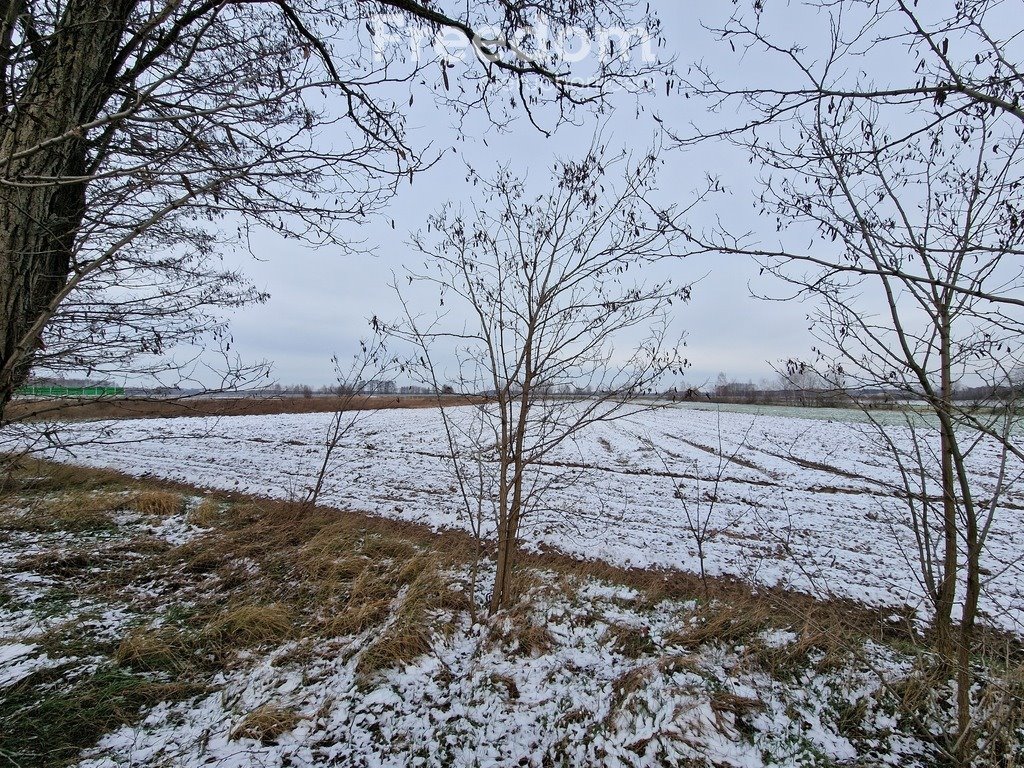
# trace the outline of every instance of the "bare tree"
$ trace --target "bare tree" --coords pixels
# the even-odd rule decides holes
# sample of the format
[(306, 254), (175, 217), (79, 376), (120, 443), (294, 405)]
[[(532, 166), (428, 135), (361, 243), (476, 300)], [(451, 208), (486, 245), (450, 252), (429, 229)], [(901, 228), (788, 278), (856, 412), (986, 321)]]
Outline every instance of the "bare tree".
[[(777, 219), (785, 245), (773, 253), (741, 244), (723, 233), (694, 235), (693, 241), (716, 242), (722, 251), (756, 255), (765, 269), (795, 289), (785, 297), (813, 298), (812, 329), (820, 342), (813, 370), (855, 397), (881, 390), (901, 401), (920, 404), (932, 421), (921, 423), (917, 410), (907, 410), (907, 428), (898, 434), (869, 413), (877, 437), (898, 470), (897, 494), (905, 501), (908, 525), (916, 541), (920, 579), (931, 601), (935, 647), (957, 670), (958, 729), (947, 749), (960, 765), (970, 764), (973, 752), (971, 652), (986, 577), (983, 562), (987, 533), (1001, 511), (1007, 489), (1021, 478), (1024, 455), (1013, 427), (1017, 410), (991, 397), (967, 404), (955, 397), (958, 384), (984, 385), (979, 392), (997, 393), (1024, 356), (1024, 315), (1017, 303), (1024, 290), (1024, 273), (1016, 262), (1024, 237), (1020, 217), (1024, 179), (1020, 172), (1024, 126), (1010, 114), (993, 115), (988, 109), (965, 110), (956, 121), (944, 121), (919, 135), (894, 141), (891, 129), (872, 105), (851, 101), (835, 109), (823, 101), (780, 140), (753, 145), (753, 153), (769, 168), (761, 196), (762, 210)], [(808, 232), (814, 236), (810, 248), (786, 247), (786, 240), (806, 243)]]
[[(683, 368), (678, 344), (669, 339), (667, 312), (673, 301), (688, 299), (689, 289), (662, 282), (643, 283), (631, 280), (626, 270), (670, 253), (675, 237), (668, 227), (646, 216), (643, 198), (652, 188), (660, 161), (654, 153), (635, 160), (624, 154), (608, 159), (597, 145), (581, 161), (559, 162), (553, 170), (549, 191), (533, 196), (522, 180), (503, 170), (491, 181), (470, 176), (485, 197), (474, 216), (449, 203), (430, 220), (429, 232), (416, 235), (412, 244), (428, 258), (423, 271), (408, 274), (408, 282), (437, 289), (443, 309), (438, 317), (424, 318), (400, 290), (406, 319), (387, 331), (419, 348), (413, 366), (446, 373), (463, 392), (487, 396), (472, 425), (467, 413), (452, 414), (452, 422), (467, 424), (454, 438), (453, 460), (473, 461), (483, 469), (457, 472), (473, 514), (469, 479), (480, 479), (477, 487), (490, 505), (492, 530), (497, 540), (497, 570), (490, 602), (491, 613), (509, 605), (512, 575), (525, 521), (544, 510), (544, 499), (550, 484), (567, 481), (545, 462), (592, 424), (617, 418), (644, 407), (637, 399), (651, 392), (662, 375)], [(593, 394), (584, 398), (558, 396), (566, 386), (587, 387)]]
[[(707, 99), (713, 111), (737, 110), (744, 119), (739, 124), (728, 121), (713, 129), (698, 124), (690, 131), (675, 130), (680, 141), (687, 144), (701, 143), (711, 135), (747, 141), (752, 135), (815, 109), (838, 109), (856, 102), (862, 110), (874, 109), (900, 120), (888, 139), (892, 143), (904, 142), (944, 122), (956, 123), (965, 113), (990, 112), (1024, 123), (1024, 53), (1018, 9), (1003, 0), (964, 0), (924, 3), (913, 0), (805, 0), (778, 10), (762, 0), (733, 3), (733, 12), (725, 22), (709, 29), (744, 61), (740, 83), (697, 63), (679, 83), (680, 91)], [(772, 72), (773, 81), (758, 83), (749, 73)], [(785, 25), (780, 28), (778, 14), (785, 14)]]
[[(152, 4), (134, 0), (3, 0), (0, 4), (0, 326), (0, 413), (33, 364), (82, 370), (116, 368), (164, 353), (173, 343), (224, 329), (208, 309), (263, 298), (238, 276), (218, 265), (216, 255), (231, 245), (245, 245), (253, 227), (354, 253), (360, 246), (339, 232), (340, 224), (362, 221), (380, 209), (402, 180), (430, 165), (435, 156), (419, 152), (407, 141), (401, 104), (419, 87), (436, 94), (459, 115), (478, 107), (499, 124), (521, 111), (547, 130), (574, 116), (576, 107), (602, 102), (615, 87), (642, 90), (664, 65), (629, 55), (643, 42), (638, 36), (616, 37), (617, 53), (597, 57), (585, 75), (569, 66), (542, 40), (516, 33), (544, 15), (553, 29), (636, 28), (643, 20), (633, 3), (608, 0), (480, 3), (446, 10), (441, 3), (388, 0), (355, 3), (320, 0), (172, 0)], [(409, 56), (409, 41), (447, 31), (473, 40), (463, 64)]]
[(648, 444), (658, 455), (673, 486), (673, 497), (682, 507), (685, 526), (695, 546), (698, 558), (699, 572), (705, 598), (710, 596), (706, 565), (709, 546), (722, 535), (728, 535), (729, 531), (741, 521), (749, 510), (741, 510), (723, 514), (719, 506), (721, 486), (726, 479), (726, 471), (744, 448), (748, 447), (748, 439), (757, 419), (752, 419), (730, 454), (726, 452), (722, 434), (721, 419), (721, 408), (716, 410), (717, 447), (715, 452), (716, 464), (712, 473), (705, 477), (701, 476), (700, 462), (692, 460), (693, 477), (691, 487), (687, 477), (676, 472), (653, 439), (647, 438)]
[(357, 384), (370, 376), (380, 379), (389, 369), (389, 364), (383, 354), (384, 350), (379, 341), (360, 341), (360, 350), (345, 367), (336, 355), (332, 360), (338, 384), (332, 389), (337, 396), (337, 406), (331, 417), (324, 436), (323, 449), (318, 468), (302, 499), (302, 506), (308, 508), (316, 506), (329, 479), (337, 475), (339, 468), (339, 458), (337, 454), (344, 441), (363, 420), (374, 412)]

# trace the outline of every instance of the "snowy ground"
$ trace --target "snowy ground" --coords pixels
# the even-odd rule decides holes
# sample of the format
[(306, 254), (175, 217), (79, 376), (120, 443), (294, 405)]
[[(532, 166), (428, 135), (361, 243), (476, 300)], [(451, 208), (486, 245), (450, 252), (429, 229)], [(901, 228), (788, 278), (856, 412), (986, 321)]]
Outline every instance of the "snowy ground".
[[(530, 521), (527, 537), (539, 545), (624, 566), (699, 569), (696, 547), (681, 502), (673, 496), (679, 485), (693, 515), (711, 510), (712, 539), (707, 546), (708, 573), (737, 575), (754, 583), (785, 586), (818, 594), (850, 597), (870, 604), (921, 607), (923, 591), (915, 576), (917, 553), (903, 503), (894, 495), (899, 476), (864, 425), (816, 419), (673, 408), (592, 427), (572, 446), (562, 447), (546, 469), (554, 486), (545, 501), (549, 510)], [(284, 498), (302, 496), (319, 466), (330, 414), (305, 414), (103, 422), (70, 426), (70, 438), (101, 438), (62, 460), (182, 481), (196, 485)], [(457, 496), (438, 413), (432, 409), (369, 413), (344, 439), (321, 503), (444, 528), (466, 528), (468, 523)], [(983, 609), (990, 624), (1020, 632), (1024, 627), (1024, 485), (1018, 482), (1004, 497), (989, 534)], [(971, 458), (980, 495), (990, 493), (996, 482), (997, 451), (982, 445)], [(456, 418), (467, 420), (473, 409), (455, 409)], [(906, 440), (906, 433), (893, 426), (894, 440)], [(1020, 464), (1010, 466), (1011, 479), (1022, 474)]]
[[(333, 765), (356, 766), (603, 766), (621, 768), (660, 765), (708, 765), (744, 768), (827, 765), (871, 755), (875, 765), (924, 766), (932, 758), (927, 744), (897, 729), (898, 717), (874, 673), (850, 669), (778, 681), (746, 660), (744, 650), (721, 646), (696, 654), (674, 650), (666, 640), (680, 605), (661, 604), (660, 619), (628, 608), (636, 593), (594, 583), (574, 600), (541, 598), (537, 607), (554, 639), (552, 648), (532, 656), (493, 642), (491, 630), (481, 625), (463, 625), (448, 642), (438, 642), (432, 652), (365, 685), (355, 673), (365, 636), (340, 644), (312, 662), (295, 662), (296, 646), (285, 645), (247, 668), (234, 670), (217, 681), (219, 690), (201, 699), (157, 706), (142, 723), (113, 732), (87, 753), (78, 768), (175, 765), (232, 768)], [(292, 729), (267, 743), (237, 734), (245, 713), (269, 707), (291, 714)], [(609, 619), (649, 637), (650, 654), (624, 654), (609, 641)], [(913, 663), (871, 643), (864, 650), (873, 665), (895, 679), (910, 672)], [(768, 631), (758, 637), (783, 649), (798, 638), (794, 633)], [(855, 711), (864, 728), (853, 740), (842, 724)]]
[[(849, 627), (847, 613), (808, 613), (806, 603), (737, 594), (728, 599), (691, 599), (691, 593), (673, 594), (663, 578), (638, 573), (632, 586), (597, 580), (576, 567), (522, 569), (516, 604), (493, 618), (470, 610), (472, 555), (384, 525), (375, 533), (364, 520), (314, 509), (300, 519), (254, 505), (106, 485), (100, 490), (34, 490), (34, 475), (20, 498), (0, 497), (0, 755), (19, 765), (238, 767), (389, 766), (712, 766), (719, 767), (886, 765), (925, 768), (939, 759), (933, 736), (950, 730), (950, 684), (930, 674), (898, 625), (867, 624), (867, 636)], [(980, 687), (989, 670), (979, 674), (979, 691), (1012, 691), (978, 711), (980, 722), (1004, 729), (1019, 756), (1024, 732), (1003, 726), (999, 705), (1016, 688)], [(475, 598), (482, 600), (494, 570), (484, 563)], [(907, 716), (906, 698), (916, 701), (924, 690), (928, 710)]]

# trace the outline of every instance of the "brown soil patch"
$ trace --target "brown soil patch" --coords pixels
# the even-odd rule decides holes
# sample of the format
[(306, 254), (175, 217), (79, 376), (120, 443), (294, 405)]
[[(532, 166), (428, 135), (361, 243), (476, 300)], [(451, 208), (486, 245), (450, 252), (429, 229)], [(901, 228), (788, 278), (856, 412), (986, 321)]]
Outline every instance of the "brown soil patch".
[[(250, 397), (151, 399), (84, 400), (74, 399), (19, 399), (7, 406), (5, 417), (11, 421), (130, 419), (157, 418), (318, 413), (331, 413), (341, 410), (354, 411), (427, 408), (437, 407), (440, 397), (427, 395), (351, 396), (278, 397)], [(443, 396), (444, 404), (450, 406), (473, 404), (483, 402), (483, 398), (462, 396)]]

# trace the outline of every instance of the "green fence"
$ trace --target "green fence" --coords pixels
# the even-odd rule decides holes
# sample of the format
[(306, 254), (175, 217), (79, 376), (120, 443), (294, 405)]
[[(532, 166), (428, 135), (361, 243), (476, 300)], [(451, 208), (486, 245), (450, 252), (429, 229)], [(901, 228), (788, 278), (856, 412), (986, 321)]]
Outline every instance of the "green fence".
[(102, 386), (88, 387), (75, 387), (30, 385), (17, 389), (17, 394), (21, 395), (45, 397), (95, 397), (124, 396), (124, 387), (106, 387)]

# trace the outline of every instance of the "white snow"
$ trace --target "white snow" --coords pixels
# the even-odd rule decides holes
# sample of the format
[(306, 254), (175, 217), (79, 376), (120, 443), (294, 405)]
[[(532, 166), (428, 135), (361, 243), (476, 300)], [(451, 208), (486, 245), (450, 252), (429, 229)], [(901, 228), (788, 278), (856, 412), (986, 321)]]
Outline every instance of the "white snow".
[[(563, 446), (543, 470), (553, 487), (544, 512), (527, 521), (526, 538), (535, 545), (628, 567), (699, 570), (698, 552), (673, 488), (680, 484), (691, 504), (706, 510), (719, 468), (718, 450), (730, 457), (720, 477), (711, 528), (719, 530), (706, 547), (709, 574), (732, 574), (757, 583), (852, 598), (868, 604), (912, 607), (926, 613), (924, 591), (917, 576), (915, 542), (904, 503), (896, 496), (897, 471), (863, 424), (676, 407), (590, 427), (573, 446)], [(199, 486), (283, 498), (301, 498), (319, 465), (331, 414), (284, 415), (114, 421), (67, 425), (67, 440), (92, 442), (78, 454), (54, 453), (57, 459), (181, 481)], [(456, 490), (437, 410), (387, 410), (365, 415), (345, 437), (320, 503), (427, 525), (434, 529), (469, 527)], [(986, 553), (983, 609), (990, 624), (1020, 632), (1024, 627), (1024, 572), (1020, 555), (1024, 542), (1024, 491), (1019, 482), (1005, 494), (990, 531)], [(979, 497), (996, 486), (997, 448), (983, 444), (972, 454), (971, 467)], [(894, 425), (889, 434), (897, 441), (909, 439), (906, 430)], [(1009, 477), (1018, 478), (1024, 470), (1020, 463), (1009, 466)], [(470, 408), (451, 411), (456, 419), (470, 419)]]
[[(508, 651), (487, 627), (464, 621), (450, 639), (436, 638), (432, 651), (413, 662), (360, 682), (354, 670), (369, 638), (362, 636), (314, 648), (311, 656), (287, 644), (254, 664), (234, 667), (213, 681), (217, 690), (198, 699), (157, 705), (142, 722), (110, 733), (84, 755), (79, 768), (176, 765), (190, 768), (204, 766), (452, 766), (575, 765), (630, 766), (703, 764), (744, 768), (818, 763), (814, 755), (834, 762), (858, 756), (858, 750), (838, 732), (839, 705), (850, 700), (852, 690), (874, 713), (881, 685), (875, 674), (848, 669), (782, 683), (743, 661), (738, 651), (716, 646), (697, 654), (663, 646), (656, 655), (628, 659), (608, 644), (601, 616), (612, 606), (631, 614), (629, 624), (651, 623), (652, 636), (665, 635), (686, 607), (670, 601), (641, 614), (617, 605), (614, 590), (601, 585), (570, 598), (557, 589), (534, 606), (537, 617), (546, 616), (556, 645), (535, 658)], [(920, 766), (926, 764), (927, 746), (882, 728), (866, 737), (882, 756), (878, 765)], [(266, 744), (237, 734), (247, 714), (268, 705), (294, 713), (296, 725)], [(865, 651), (883, 674), (904, 674), (912, 664), (869, 644)], [(909, 755), (893, 747), (896, 739), (905, 739)], [(749, 702), (749, 713), (733, 709), (736, 702)], [(678, 658), (675, 668), (661, 661)]]
[(38, 653), (38, 645), (22, 643), (0, 644), (0, 690), (12, 686), (37, 671), (53, 666), (55, 662), (44, 653)]

